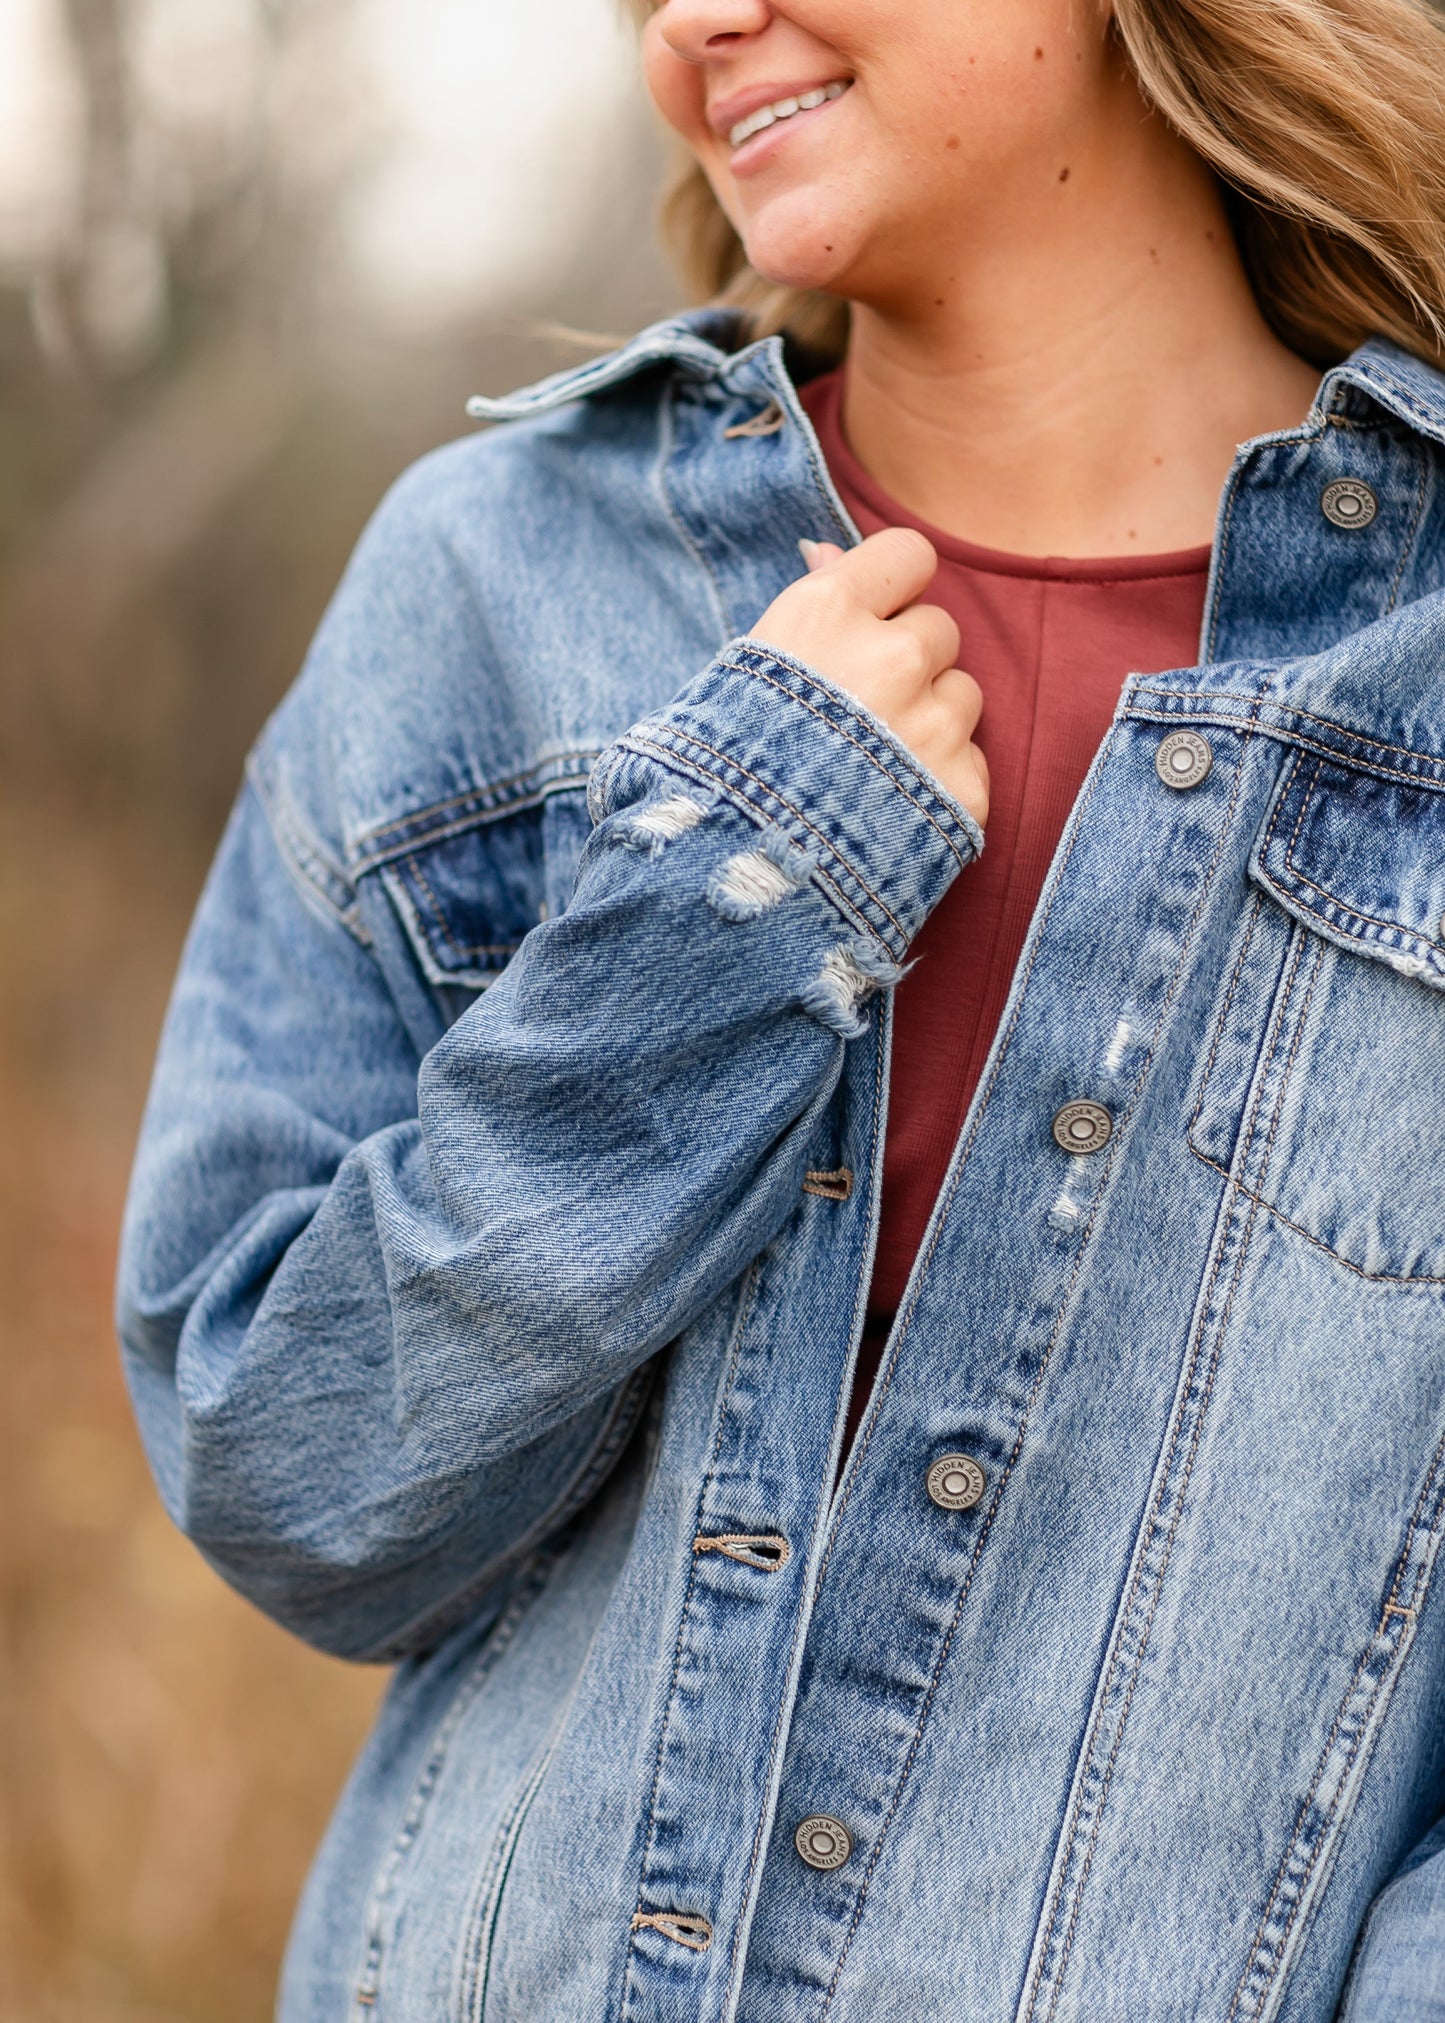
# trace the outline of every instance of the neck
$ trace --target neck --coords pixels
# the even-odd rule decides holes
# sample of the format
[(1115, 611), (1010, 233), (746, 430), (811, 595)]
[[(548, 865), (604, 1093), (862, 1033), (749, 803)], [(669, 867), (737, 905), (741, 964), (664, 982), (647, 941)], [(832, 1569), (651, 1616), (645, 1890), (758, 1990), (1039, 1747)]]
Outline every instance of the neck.
[(998, 228), (929, 261), (934, 278), (906, 299), (855, 300), (842, 421), (855, 455), (881, 485), (918, 516), (961, 538), (1022, 554), (1086, 557), (1167, 552), (1211, 541), (1220, 491), (1241, 440), (1300, 423), (1314, 397), (1319, 375), (1272, 336), (1249, 289), (1216, 183), (1197, 159), (1152, 119), (1147, 141), (1155, 159), (1123, 175), (1084, 163), (1023, 216), (1003, 203), (991, 209)]

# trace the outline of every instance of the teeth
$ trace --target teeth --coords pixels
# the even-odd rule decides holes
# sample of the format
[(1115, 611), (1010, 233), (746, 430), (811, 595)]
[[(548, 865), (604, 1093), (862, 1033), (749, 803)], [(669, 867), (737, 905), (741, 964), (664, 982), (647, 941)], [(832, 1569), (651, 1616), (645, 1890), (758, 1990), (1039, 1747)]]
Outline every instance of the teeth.
[(841, 97), (849, 87), (847, 83), (835, 80), (826, 86), (795, 96), (786, 97), (756, 111), (731, 129), (728, 136), (731, 147), (738, 148), (748, 139), (779, 121), (790, 117), (800, 111), (811, 110)]

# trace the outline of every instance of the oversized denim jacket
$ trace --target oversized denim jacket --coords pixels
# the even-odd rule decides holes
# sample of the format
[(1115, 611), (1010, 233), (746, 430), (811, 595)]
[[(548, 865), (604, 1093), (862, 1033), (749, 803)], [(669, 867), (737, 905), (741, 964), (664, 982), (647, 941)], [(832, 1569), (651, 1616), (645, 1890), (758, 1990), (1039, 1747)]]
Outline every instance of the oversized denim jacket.
[[(1432, 1586), (1445, 1493), (1445, 379), (1383, 342), (1329, 373), (1305, 425), (1243, 446), (1223, 495), (1198, 668), (1129, 679), (1051, 869), (1007, 1008), (850, 1453), (842, 1435), (876, 1232), (894, 981), (922, 922), (981, 846), (971, 819), (871, 714), (812, 670), (743, 637), (798, 568), (797, 538), (853, 539), (776, 341), (741, 346), (726, 317), (698, 315), (511, 400), (483, 405), (498, 426), (429, 458), (400, 483), (363, 541), (297, 686), (262, 736), (195, 922), (169, 1016), (127, 1218), (119, 1311), (135, 1401), (167, 1507), (229, 1582), (327, 1651), (401, 1663), (309, 1883), (284, 1973), (283, 2023), (1399, 2023), (1445, 2016), (1445, 1594)], [(1179, 730), (1204, 740), (1212, 767), (1187, 788), (1160, 777), (1160, 743)], [(929, 1469), (950, 1453), (975, 1463), (983, 1494), (954, 1508), (929, 1495)], [(1052, 1125), (1071, 1101), (1107, 1113), (1102, 1150), (1063, 1151)], [(794, 1832), (815, 1815), (847, 1830), (831, 1868), (803, 1860)]]

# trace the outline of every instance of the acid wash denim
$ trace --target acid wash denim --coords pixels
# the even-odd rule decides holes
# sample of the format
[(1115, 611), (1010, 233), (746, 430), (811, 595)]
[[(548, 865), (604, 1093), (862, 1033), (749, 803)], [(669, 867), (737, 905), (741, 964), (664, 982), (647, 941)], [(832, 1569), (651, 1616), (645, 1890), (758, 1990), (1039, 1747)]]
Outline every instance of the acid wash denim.
[[(503, 423), (428, 459), (400, 483), (362, 543), (298, 685), (263, 735), (198, 913), (168, 1020), (127, 1218), (119, 1305), (131, 1387), (167, 1508), (236, 1589), (321, 1649), (399, 1667), (309, 1883), (284, 1971), (283, 2023), (1412, 2023), (1445, 2016), (1445, 1592), (1432, 1591), (1445, 1491), (1445, 379), (1381, 342), (1329, 373), (1303, 426), (1243, 446), (1223, 496), (1198, 668), (1129, 679), (1052, 867), (1007, 1009), (851, 1451), (843, 1429), (877, 1226), (892, 991), (921, 923), (981, 847), (975, 824), (876, 718), (816, 672), (744, 636), (798, 568), (797, 538), (853, 540), (776, 340), (748, 344), (716, 313), (660, 325), (618, 354), (483, 410)], [(1091, 1157), (1060, 1150), (1052, 1120), (1075, 1099), (1103, 1107), (1113, 1136)], [(971, 1509), (940, 1508), (925, 1479), (945, 1454), (971, 1456), (985, 1485)], [(1160, 779), (1160, 743), (1180, 730), (1205, 740), (1213, 766), (1192, 788)], [(812, 1814), (840, 1820), (852, 1847), (830, 1870), (803, 1861), (794, 1832)]]

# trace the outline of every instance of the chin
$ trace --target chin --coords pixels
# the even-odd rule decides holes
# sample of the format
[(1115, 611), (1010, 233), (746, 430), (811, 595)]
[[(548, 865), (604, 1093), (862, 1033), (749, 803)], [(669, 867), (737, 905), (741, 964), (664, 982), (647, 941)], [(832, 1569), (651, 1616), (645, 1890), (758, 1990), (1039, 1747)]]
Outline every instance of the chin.
[(730, 206), (752, 269), (779, 287), (820, 287), (839, 294), (846, 274), (853, 270), (861, 250), (857, 207), (837, 197), (823, 203), (817, 190), (799, 190), (769, 201), (750, 216), (739, 216), (737, 203)]
[(754, 271), (772, 284), (793, 289), (844, 292), (842, 281), (857, 261), (856, 229), (815, 215), (805, 220), (793, 220), (781, 229), (771, 221), (765, 229), (754, 223), (741, 233), (748, 260)]

